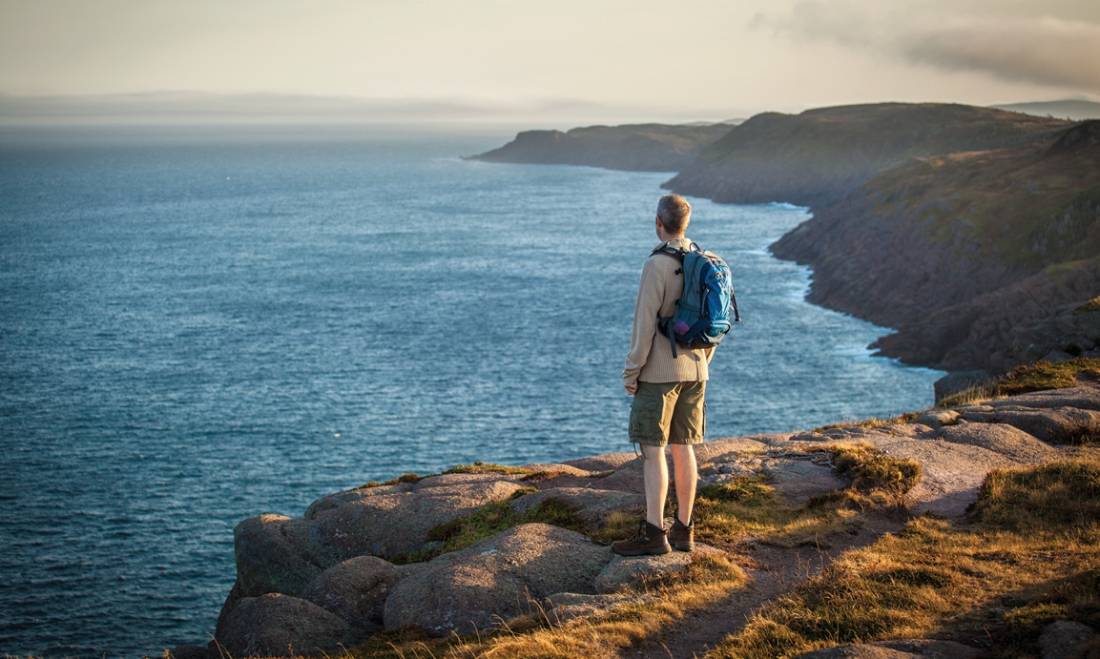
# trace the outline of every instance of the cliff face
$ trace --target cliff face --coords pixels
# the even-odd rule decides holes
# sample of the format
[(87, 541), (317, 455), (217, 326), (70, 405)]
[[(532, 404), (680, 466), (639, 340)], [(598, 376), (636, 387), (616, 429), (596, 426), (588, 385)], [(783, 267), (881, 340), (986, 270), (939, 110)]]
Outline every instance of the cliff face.
[(1100, 342), (1100, 314), (1073, 313), (1100, 290), (1100, 121), (1088, 121), (1064, 130), (1043, 142), (1022, 147), (928, 157), (894, 168), (872, 179), (834, 203), (815, 209), (814, 217), (772, 245), (774, 255), (813, 266), (815, 272), (809, 300), (899, 329), (898, 333), (877, 342), (883, 352), (910, 362), (950, 369), (979, 367), (998, 371), (1020, 362), (1041, 358), (1050, 350), (1088, 350)]
[(883, 103), (810, 109), (797, 115), (765, 113), (754, 116), (706, 148), (665, 186), (675, 191), (731, 203), (760, 203), (778, 201), (814, 206), (833, 202), (882, 171), (916, 157), (958, 151), (1015, 146), (1042, 139), (1069, 124), (1065, 121), (1025, 115), (996, 109), (953, 104), (917, 104)]
[(774, 255), (814, 267), (810, 300), (899, 330), (874, 345), (884, 353), (910, 362), (949, 370), (979, 368), (997, 371), (1059, 351), (1075, 354), (1100, 346), (1100, 314), (1075, 311), (1100, 291), (1100, 119), (1079, 123), (966, 105), (882, 103), (813, 109), (797, 115), (763, 113), (737, 126), (625, 126), (521, 133), (513, 143), (477, 157), (484, 160), (584, 164), (626, 169), (683, 169), (664, 185), (678, 192), (738, 203), (781, 201), (813, 206), (814, 217), (772, 245)]
[(649, 171), (677, 171), (694, 158), (703, 147), (719, 138), (731, 129), (730, 124), (687, 125), (638, 124), (617, 126), (595, 126), (575, 128), (565, 132), (554, 130), (533, 130), (519, 133), (513, 141), (497, 149), (471, 157), (471, 159), (493, 162), (584, 165), (626, 170)]

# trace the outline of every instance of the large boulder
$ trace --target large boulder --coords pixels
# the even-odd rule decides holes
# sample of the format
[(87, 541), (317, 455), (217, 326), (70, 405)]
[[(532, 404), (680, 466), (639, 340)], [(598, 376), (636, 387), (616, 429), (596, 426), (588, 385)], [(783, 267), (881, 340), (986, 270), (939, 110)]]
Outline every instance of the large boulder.
[(934, 429), (938, 429), (947, 426), (953, 425), (957, 423), (960, 415), (958, 411), (949, 409), (931, 409), (920, 413), (914, 420), (915, 423), (925, 425)]
[(980, 446), (950, 442), (940, 439), (915, 439), (885, 435), (868, 435), (862, 439), (889, 456), (912, 459), (920, 463), (922, 469), (920, 481), (906, 494), (911, 508), (918, 513), (930, 512), (946, 516), (958, 516), (963, 514), (971, 503), (976, 500), (979, 488), (987, 473), (993, 469), (1016, 466), (1020, 464), (1017, 460)]
[(939, 435), (948, 442), (980, 446), (1025, 464), (1036, 463), (1056, 458), (1059, 454), (1056, 449), (1012, 425), (996, 423), (963, 423), (942, 428)]
[(838, 477), (830, 464), (827, 456), (818, 452), (813, 453), (771, 452), (761, 462), (760, 473), (781, 493), (794, 502), (803, 503), (813, 497), (845, 488), (848, 484)]
[(590, 527), (599, 527), (611, 513), (619, 512), (640, 513), (644, 508), (645, 502), (644, 495), (640, 492), (628, 492), (613, 490), (571, 487), (556, 487), (525, 495), (516, 499), (512, 507), (519, 512), (527, 512), (548, 501), (559, 501), (576, 510), (579, 518)]
[(1092, 386), (1078, 386), (1066, 388), (1039, 391), (1015, 395), (1009, 398), (990, 401), (987, 404), (993, 407), (1004, 407), (1008, 406), (1038, 408), (1038, 409), (1067, 407), (1100, 411), (1100, 387)]
[(696, 542), (695, 550), (691, 552), (673, 551), (664, 555), (632, 557), (614, 555), (607, 564), (596, 577), (593, 583), (595, 589), (598, 593), (605, 594), (613, 593), (638, 584), (643, 580), (664, 577), (684, 571), (699, 557), (722, 554), (721, 550)]
[(991, 411), (979, 408), (962, 411), (962, 418), (969, 421), (992, 423), (1005, 423), (1016, 427), (1047, 442), (1056, 443), (1069, 443), (1083, 434), (1100, 432), (1100, 411), (1081, 409), (1071, 407), (1043, 408), (1026, 407), (1018, 404), (1002, 404), (997, 405), (987, 404)]
[(460, 491), (488, 483), (499, 481), (511, 482), (521, 480), (525, 474), (506, 474), (494, 472), (480, 472), (478, 473), (457, 473), (441, 474), (419, 478), (413, 476), (407, 480), (398, 480), (389, 484), (367, 485), (342, 491), (325, 496), (311, 503), (303, 516), (307, 519), (314, 519), (321, 513), (335, 509), (345, 504), (357, 502), (373, 497), (438, 489), (441, 494), (445, 490)]
[(308, 601), (274, 592), (257, 597), (247, 597), (240, 600), (227, 616), (215, 640), (231, 656), (289, 656), (322, 652), (336, 648), (347, 640), (348, 626), (342, 619), (330, 612)]
[(321, 571), (325, 550), (311, 540), (311, 530), (307, 521), (282, 515), (267, 513), (240, 522), (234, 529), (234, 550), (237, 569), (237, 584), (240, 597), (251, 597), (271, 592), (296, 594)]
[(385, 600), (404, 571), (397, 566), (375, 556), (359, 556), (344, 561), (320, 573), (303, 589), (301, 597), (322, 607), (343, 619), (358, 637), (362, 637), (381, 627)]
[(611, 557), (609, 548), (596, 545), (579, 533), (546, 524), (532, 523), (514, 527), (465, 549), (442, 555), (432, 560), (420, 571), (398, 582), (385, 603), (384, 619), (386, 630), (414, 626), (438, 636), (454, 631), (468, 633), (495, 626), (501, 620), (529, 611), (533, 602), (558, 592), (594, 593), (593, 581)]
[[(366, 495), (329, 509), (316, 511), (312, 520), (313, 536), (339, 560), (367, 554), (393, 560), (426, 547), (429, 533), (433, 528), (469, 514), (486, 504), (510, 499), (525, 488), (513, 478), (501, 478), (498, 473), (494, 479), (445, 479), (452, 483), (419, 483), (406, 491)], [(444, 476), (483, 476), (479, 474), (453, 474)]]
[(564, 464), (576, 467), (591, 472), (600, 472), (618, 469), (637, 457), (635, 453), (631, 452), (614, 452), (591, 456), (565, 461)]
[(614, 470), (611, 474), (599, 479), (597, 485), (600, 489), (633, 492), (642, 492), (644, 488), (644, 478), (642, 470), (643, 460), (638, 456)]
[(1095, 638), (1096, 632), (1089, 626), (1075, 621), (1061, 620), (1049, 624), (1044, 627), (1039, 639), (1042, 659), (1058, 659), (1079, 656), (1087, 644)]

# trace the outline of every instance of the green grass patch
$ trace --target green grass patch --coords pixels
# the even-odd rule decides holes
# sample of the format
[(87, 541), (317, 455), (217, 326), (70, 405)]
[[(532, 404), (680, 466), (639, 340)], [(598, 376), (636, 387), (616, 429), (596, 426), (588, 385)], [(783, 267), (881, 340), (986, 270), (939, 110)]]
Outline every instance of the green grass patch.
[(706, 657), (763, 657), (790, 656), (834, 645), (900, 638), (948, 637), (980, 648), (995, 657), (1038, 656), (1038, 636), (1045, 624), (1058, 619), (1071, 619), (1095, 626), (1100, 624), (1100, 463), (1067, 462), (1018, 471), (995, 471), (987, 477), (971, 520), (955, 522), (924, 517), (913, 520), (899, 534), (888, 534), (867, 548), (845, 554), (824, 573), (763, 607), (740, 632), (729, 636)]
[(515, 499), (535, 491), (533, 488), (519, 491), (508, 500), (486, 504), (470, 514), (432, 528), (428, 533), (427, 540), (435, 544), (424, 549), (397, 557), (392, 561), (400, 564), (425, 561), (441, 554), (463, 549), (507, 529), (521, 524), (538, 522), (556, 525), (583, 533), (588, 530), (579, 516), (575, 507), (564, 500), (553, 498), (547, 499), (536, 506), (521, 513), (515, 510), (513, 503)]

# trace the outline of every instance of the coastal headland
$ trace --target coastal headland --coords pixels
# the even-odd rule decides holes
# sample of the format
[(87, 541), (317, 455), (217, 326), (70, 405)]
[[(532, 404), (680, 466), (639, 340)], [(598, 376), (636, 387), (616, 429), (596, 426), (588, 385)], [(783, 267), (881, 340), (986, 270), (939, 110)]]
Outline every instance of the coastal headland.
[(360, 657), (651, 657), (883, 657), (1072, 656), (1099, 648), (1100, 592), (1095, 589), (1100, 559), (1100, 359), (1019, 370), (980, 400), (963, 399), (891, 419), (872, 419), (803, 431), (712, 440), (699, 448), (701, 483), (696, 515), (698, 550), (639, 559), (615, 557), (607, 544), (632, 529), (642, 508), (640, 459), (631, 453), (603, 454), (555, 464), (508, 466), (474, 463), (431, 475), (406, 474), (328, 495), (312, 503), (299, 518), (266, 513), (241, 522), (235, 529), (237, 576), (208, 645), (175, 648), (174, 656), (262, 656), (324, 653)]
[(316, 654), (379, 657), (1082, 657), (1100, 654), (1100, 195), (1100, 120), (1071, 121), (961, 105), (887, 103), (757, 115), (738, 125), (598, 127), (571, 131), (521, 133), (513, 143), (474, 158), (491, 161), (572, 164), (631, 169), (675, 162), (669, 189), (731, 203), (782, 201), (811, 206), (813, 217), (772, 244), (772, 253), (813, 267), (810, 300), (895, 329), (875, 344), (883, 354), (956, 372), (937, 388), (937, 407), (891, 418), (858, 420), (786, 433), (718, 439), (699, 447), (701, 486), (696, 506), (698, 550), (642, 559), (614, 557), (607, 544), (630, 531), (642, 507), (640, 459), (630, 453), (602, 454), (555, 464), (513, 466), (473, 463), (430, 475), (407, 474), (324, 496), (296, 517), (264, 513), (235, 527), (236, 578), (208, 644), (175, 648), (174, 656), (258, 656)]
[[(770, 246), (776, 256), (811, 266), (813, 274), (808, 300), (896, 330), (873, 345), (882, 353), (912, 364), (965, 373), (964, 383), (1037, 360), (1095, 354), (1100, 344), (1100, 315), (1096, 300), (1100, 287), (1100, 120), (1073, 121), (976, 106), (928, 103), (883, 103), (811, 109), (796, 115), (768, 112), (724, 129), (722, 138), (694, 147), (696, 153), (664, 186), (673, 191), (730, 203), (788, 202), (811, 207), (812, 217)], [(575, 150), (570, 163), (614, 167), (617, 156), (632, 164), (636, 157), (627, 139), (612, 147), (605, 137), (599, 159), (589, 159), (584, 148)], [(510, 157), (523, 140), (523, 133), (515, 142), (474, 158), (513, 162), (563, 162), (560, 150), (541, 160), (538, 151), (524, 147), (521, 157)], [(705, 139), (696, 126), (668, 127), (665, 134), (680, 130), (682, 140)], [(601, 128), (601, 132), (634, 133), (635, 127)]]

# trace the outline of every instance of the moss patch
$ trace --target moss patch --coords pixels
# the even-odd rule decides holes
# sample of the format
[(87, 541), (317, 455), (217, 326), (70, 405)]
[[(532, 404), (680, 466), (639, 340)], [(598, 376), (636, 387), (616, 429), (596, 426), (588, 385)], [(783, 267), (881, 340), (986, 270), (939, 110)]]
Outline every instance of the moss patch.
[(530, 474), (532, 470), (525, 467), (518, 467), (477, 461), (471, 464), (462, 464), (451, 467), (442, 473), (449, 474), (476, 474), (489, 473), (512, 474)]
[(818, 577), (764, 607), (743, 630), (726, 638), (708, 657), (763, 657), (788, 656), (838, 644), (898, 638), (949, 637), (987, 650), (994, 657), (1038, 656), (1037, 638), (1043, 624), (1056, 619), (1075, 619), (1094, 626), (1100, 623), (1100, 500), (1096, 493), (1098, 464), (1060, 463), (1023, 471), (995, 471), (986, 479), (972, 521), (955, 523), (924, 517), (912, 521), (897, 535), (887, 535), (870, 547), (847, 554)]

